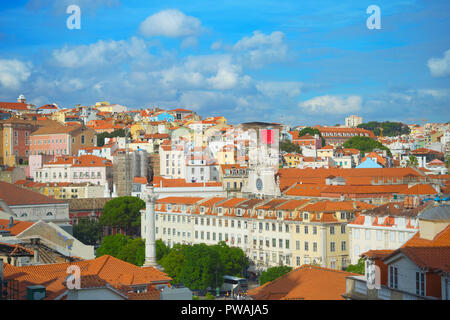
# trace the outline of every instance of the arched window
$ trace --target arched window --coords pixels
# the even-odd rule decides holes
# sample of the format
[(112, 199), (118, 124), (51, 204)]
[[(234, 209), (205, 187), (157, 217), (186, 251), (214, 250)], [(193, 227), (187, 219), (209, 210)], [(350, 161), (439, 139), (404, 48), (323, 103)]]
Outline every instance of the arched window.
[(49, 212), (45, 215), (49, 216), (53, 216), (53, 213), (51, 212)]
[(27, 213), (23, 213), (19, 216), (23, 217), (27, 217), (29, 215)]

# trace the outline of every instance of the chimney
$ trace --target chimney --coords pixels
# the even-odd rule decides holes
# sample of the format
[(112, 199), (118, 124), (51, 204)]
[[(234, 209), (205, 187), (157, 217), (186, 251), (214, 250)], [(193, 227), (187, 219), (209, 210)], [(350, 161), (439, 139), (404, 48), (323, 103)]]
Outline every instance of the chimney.
[(7, 226), (8, 229), (12, 228), (14, 225), (14, 221), (13, 216), (10, 216), (9, 224)]

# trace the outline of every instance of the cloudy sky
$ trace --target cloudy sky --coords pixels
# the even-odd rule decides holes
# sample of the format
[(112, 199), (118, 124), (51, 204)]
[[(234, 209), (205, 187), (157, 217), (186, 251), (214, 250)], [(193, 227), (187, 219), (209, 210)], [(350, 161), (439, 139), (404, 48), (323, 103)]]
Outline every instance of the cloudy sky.
[[(353, 114), (361, 115), (365, 120), (391, 120), (420, 123), (410, 119), (425, 119), (436, 122), (448, 122), (450, 118), (450, 2), (434, 0), (375, 0), (365, 1), (305, 0), (301, 1), (235, 0), (219, 1), (93, 0), (13, 0), (0, 2), (0, 101), (15, 101), (22, 92), (31, 103), (38, 105), (54, 102), (64, 107), (72, 107), (77, 104), (90, 105), (98, 101), (108, 101), (134, 108), (157, 106), (168, 108), (182, 107), (194, 110), (202, 116), (223, 115), (232, 123), (255, 121), (285, 122), (295, 125), (342, 124), (346, 116)], [(366, 9), (371, 5), (377, 5), (381, 12), (381, 29), (368, 29), (366, 22), (370, 15)], [(80, 29), (68, 29), (67, 21), (71, 14), (66, 12), (69, 5), (78, 5), (81, 11)]]

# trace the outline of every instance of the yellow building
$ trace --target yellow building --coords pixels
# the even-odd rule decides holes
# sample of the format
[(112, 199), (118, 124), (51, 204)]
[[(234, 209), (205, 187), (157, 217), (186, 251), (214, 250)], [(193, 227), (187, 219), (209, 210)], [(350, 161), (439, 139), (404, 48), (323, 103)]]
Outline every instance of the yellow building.
[(357, 201), (342, 201), (338, 202), (328, 201), (321, 201), (308, 205), (302, 208), (298, 215), (294, 217), (295, 225), (291, 230), (292, 231), (293, 265), (298, 266), (305, 264), (314, 264), (323, 267), (340, 270), (345, 269), (349, 263), (349, 238), (346, 226), (349, 221), (354, 218), (356, 213), (376, 207), (372, 205)]
[(286, 153), (288, 154), (284, 154), (283, 157), (288, 167), (292, 168), (296, 168), (300, 164), (302, 155), (301, 154), (293, 153)]
[(221, 181), (224, 189), (227, 193), (227, 197), (241, 197), (242, 195), (241, 191), (243, 186), (245, 182), (248, 177), (248, 167), (244, 167), (238, 164), (224, 164), (220, 165), (219, 176), (219, 181)]
[(228, 164), (235, 164), (235, 150), (234, 145), (227, 145), (222, 148), (223, 149), (218, 150), (217, 155), (217, 161), (219, 165)]
[(334, 147), (330, 145), (327, 145), (317, 150), (317, 157), (320, 158), (324, 158), (328, 157), (332, 158), (334, 155)]

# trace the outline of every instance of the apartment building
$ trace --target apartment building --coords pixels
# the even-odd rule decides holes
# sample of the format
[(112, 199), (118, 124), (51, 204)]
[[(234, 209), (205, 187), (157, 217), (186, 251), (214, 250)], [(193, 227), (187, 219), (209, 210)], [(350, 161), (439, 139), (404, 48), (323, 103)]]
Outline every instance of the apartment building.
[(183, 145), (171, 145), (169, 141), (159, 146), (160, 168), (160, 175), (166, 178), (177, 179), (185, 179), (186, 175), (186, 157), (184, 152)]
[(96, 146), (96, 131), (83, 125), (74, 125), (58, 126), (48, 126), (42, 127), (32, 133), (30, 140), (30, 154), (35, 155), (39, 154), (60, 156), (58, 155), (78, 155), (79, 149), (83, 148)]
[(419, 217), (419, 231), (410, 239), (396, 250), (371, 250), (362, 254), (365, 261), (365, 276), (347, 276), (346, 292), (344, 296), (348, 299), (365, 300), (450, 300), (450, 279), (449, 275), (450, 255), (450, 206), (445, 204), (434, 206), (424, 211)]
[(350, 256), (351, 264), (356, 264), (362, 253), (372, 250), (393, 250), (399, 248), (415, 234), (419, 231), (418, 217), (420, 213), (430, 206), (425, 203), (419, 203), (419, 199), (406, 196), (403, 202), (390, 202), (379, 206), (371, 210), (365, 212), (348, 224), (350, 247)]
[[(224, 240), (228, 245), (241, 248), (251, 261), (251, 269), (258, 272), (273, 266), (286, 265), (294, 267), (307, 263), (335, 269), (344, 268), (349, 261), (347, 223), (358, 213), (375, 206), (355, 201), (334, 202), (330, 201), (321, 201), (314, 203), (310, 200), (295, 200), (276, 198), (270, 199), (227, 198), (218, 196), (209, 198), (197, 197), (168, 197), (157, 200), (155, 211), (156, 229), (156, 239), (162, 239), (167, 245), (172, 246), (177, 243), (195, 244), (199, 243), (214, 244)], [(141, 231), (145, 235), (145, 217), (143, 216)]]
[(80, 156), (61, 156), (52, 161), (45, 163), (42, 168), (35, 170), (34, 181), (47, 183), (48, 182), (59, 182), (82, 183), (88, 182), (97, 185), (111, 185), (112, 179), (112, 163), (110, 160), (90, 155), (84, 155)]

